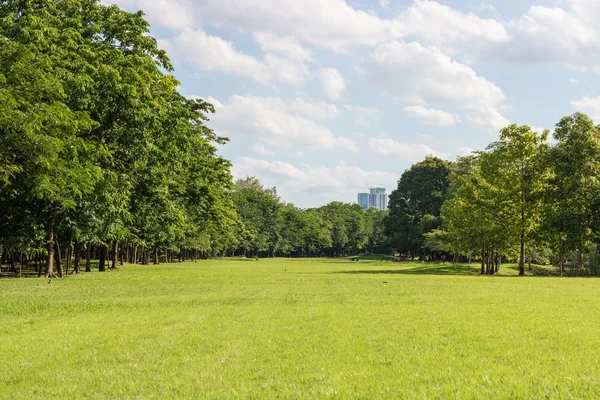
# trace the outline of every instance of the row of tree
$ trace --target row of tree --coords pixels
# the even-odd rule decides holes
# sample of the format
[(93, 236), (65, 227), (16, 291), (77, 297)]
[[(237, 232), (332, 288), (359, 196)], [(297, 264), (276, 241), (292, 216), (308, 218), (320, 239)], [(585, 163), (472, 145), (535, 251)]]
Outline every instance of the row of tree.
[(90, 271), (95, 259), (100, 271), (117, 267), (119, 262), (143, 263), (191, 259), (209, 255), (290, 256), (345, 255), (365, 250), (381, 250), (383, 213), (370, 210), (367, 214), (357, 205), (333, 203), (318, 209), (302, 210), (280, 201), (275, 189), (264, 188), (254, 177), (233, 184), (229, 162), (217, 155), (215, 145), (228, 142), (206, 126), (207, 115), (215, 111), (211, 105), (201, 100), (190, 100), (180, 94), (167, 54), (158, 48), (142, 13), (128, 13), (115, 6), (103, 6), (99, 0), (9, 0), (0, 2), (0, 264), (12, 269), (34, 267), (38, 275), (51, 277), (72, 272)]
[(14, 267), (15, 262), (35, 261), (40, 274), (51, 276), (63, 273), (60, 263), (56, 272), (54, 260), (66, 259), (68, 268), (73, 252), (77, 272), (81, 254), (99, 258), (101, 271), (110, 257), (114, 268), (119, 254), (133, 262), (146, 262), (161, 255), (164, 249), (173, 249), (180, 257), (211, 249), (216, 244), (226, 247), (232, 231), (240, 223), (235, 213), (230, 193), (233, 188), (229, 162), (217, 155), (215, 144), (225, 143), (226, 139), (218, 137), (205, 125), (206, 115), (214, 111), (211, 105), (201, 100), (190, 100), (181, 95), (168, 58), (149, 34), (149, 26), (141, 13), (128, 13), (115, 6), (104, 6), (97, 0), (7, 0), (0, 2), (0, 244), (3, 261)]
[(266, 256), (288, 256), (292, 257), (321, 256), (335, 257), (356, 254), (366, 251), (375, 252), (383, 252), (386, 239), (383, 230), (383, 220), (388, 212), (372, 208), (365, 212), (360, 205), (333, 202), (319, 208), (309, 209), (300, 209), (291, 204), (282, 203), (275, 188), (264, 188), (255, 176), (236, 181), (237, 190), (231, 195), (244, 230), (237, 235), (239, 239), (231, 248), (223, 250), (225, 255)]
[(558, 264), (563, 275), (566, 264), (574, 274), (600, 275), (598, 252), (600, 241), (600, 132), (589, 117), (580, 113), (561, 119), (554, 131), (552, 145), (548, 141), (550, 132), (537, 133), (528, 126), (510, 125), (502, 130), (498, 141), (494, 142), (484, 151), (480, 151), (451, 163), (430, 157), (404, 173), (390, 199), (390, 214), (384, 222), (389, 246), (422, 258), (460, 257), (465, 260), (481, 260), (481, 274), (496, 273), (502, 260), (518, 261), (520, 275), (524, 275), (526, 266), (533, 262)]

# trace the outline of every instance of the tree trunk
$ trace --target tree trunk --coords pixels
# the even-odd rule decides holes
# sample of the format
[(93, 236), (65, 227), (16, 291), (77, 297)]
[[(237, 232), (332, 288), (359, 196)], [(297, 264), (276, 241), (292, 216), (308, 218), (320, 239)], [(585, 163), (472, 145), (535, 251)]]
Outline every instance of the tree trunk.
[(118, 253), (118, 241), (116, 240), (114, 240), (112, 246), (112, 251), (111, 256), (112, 260), (111, 261), (111, 269), (113, 270), (117, 269)]
[(74, 249), (75, 255), (74, 266), (74, 271), (75, 275), (80, 273), (80, 269), (81, 249), (81, 243), (79, 242), (75, 242)]
[(485, 253), (483, 249), (482, 248), (481, 255), (481, 275), (484, 275), (485, 273)]
[(62, 257), (60, 247), (58, 241), (55, 241), (56, 253), (56, 267), (58, 274), (59, 278), (63, 276), (62, 269), (62, 263), (61, 265)]
[(158, 247), (155, 247), (154, 252), (154, 265), (158, 265), (159, 263), (159, 254)]
[(66, 254), (66, 271), (65, 275), (68, 276), (69, 274), (69, 270), (71, 269), (72, 263), (72, 243), (73, 242), (69, 241)]
[(92, 247), (92, 243), (90, 242), (87, 243), (86, 256), (86, 267), (85, 272), (91, 272), (91, 267)]
[(103, 245), (100, 248), (99, 272), (104, 272), (105, 270), (106, 256), (107, 250), (107, 246)]
[(14, 258), (15, 260), (15, 255), (16, 254), (12, 253), (10, 255), (10, 269), (9, 267), (10, 272), (11, 272), (15, 273), (16, 271), (15, 263)]
[(55, 277), (54, 272), (54, 254), (55, 244), (54, 239), (55, 241), (54, 231), (55, 219), (53, 215), (51, 215), (48, 220), (47, 237), (47, 246), (48, 256), (46, 266), (46, 271), (45, 275), (47, 278), (51, 278)]
[[(525, 244), (525, 233), (522, 227), (521, 231), (520, 240), (520, 247), (519, 268), (519, 276), (524, 276), (525, 274), (525, 264), (524, 260)], [(521, 212), (521, 218), (522, 226), (524, 226), (525, 222), (525, 218), (524, 211), (523, 209)]]

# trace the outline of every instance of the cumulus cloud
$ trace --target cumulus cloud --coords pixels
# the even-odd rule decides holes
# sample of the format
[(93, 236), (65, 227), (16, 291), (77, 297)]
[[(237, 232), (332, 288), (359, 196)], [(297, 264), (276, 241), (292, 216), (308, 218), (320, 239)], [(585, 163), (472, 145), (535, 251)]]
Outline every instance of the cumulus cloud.
[(600, 17), (600, 3), (596, 0), (570, 0), (561, 2), (556, 2), (559, 6), (550, 7), (539, 5), (532, 6), (522, 15), (505, 22), (504, 25), (511, 38), (510, 43), (493, 43), (488, 46), (471, 46), (462, 50), (474, 60), (498, 61), (519, 64), (554, 64), (579, 69), (590, 69), (600, 72), (600, 26), (597, 22)]
[(319, 75), (323, 92), (328, 99), (333, 100), (339, 100), (343, 98), (345, 94), (346, 88), (346, 83), (339, 71), (333, 68), (323, 68)]
[(336, 109), (332, 108), (327, 111), (317, 111), (319, 106), (303, 100), (285, 101), (278, 98), (233, 95), (228, 102), (222, 104), (218, 111), (211, 119), (211, 125), (219, 134), (236, 139), (256, 138), (262, 143), (274, 147), (291, 148), (298, 147), (314, 149), (339, 149), (358, 152), (358, 148), (354, 142), (347, 138), (336, 136), (328, 128), (309, 118), (326, 119), (336, 115)]
[(195, 5), (193, 0), (102, 0), (101, 2), (106, 5), (111, 5), (117, 2), (119, 6), (131, 11), (143, 10), (148, 20), (153, 23), (169, 29), (178, 30), (193, 27), (196, 21), (195, 14)]
[(463, 13), (434, 1), (416, 1), (398, 18), (398, 23), (404, 36), (416, 36), (430, 43), (438, 45), (451, 42), (474, 42), (472, 41), (505, 43), (510, 41), (510, 37), (502, 23), (492, 19), (483, 19), (472, 13)]
[(264, 156), (272, 156), (276, 154), (272, 151), (266, 148), (262, 143), (258, 143), (253, 146), (252, 149), (255, 153)]
[(270, 53), (266, 54), (262, 60), (238, 51), (233, 44), (219, 37), (206, 34), (203, 30), (188, 30), (181, 31), (172, 41), (166, 42), (166, 46), (177, 55), (188, 59), (205, 70), (226, 72), (235, 75), (249, 77), (263, 84), (271, 83), (271, 81), (282, 82), (297, 86), (303, 83), (310, 75), (308, 67), (302, 63)]
[(241, 157), (233, 162), (232, 174), (236, 177), (244, 177), (250, 175), (255, 175), (268, 186), (276, 185), (284, 199), (294, 198), (301, 194), (310, 194), (314, 204), (306, 204), (306, 206), (314, 206), (319, 205), (318, 201), (325, 202), (319, 196), (329, 200), (338, 200), (353, 201), (356, 194), (368, 187), (378, 186), (385, 187), (394, 187), (399, 177), (396, 173), (377, 171), (367, 171), (355, 166), (340, 164), (334, 167), (302, 165), (298, 167), (284, 161), (269, 161), (246, 157)]
[(595, 98), (586, 97), (578, 100), (573, 100), (571, 103), (572, 107), (577, 111), (579, 111), (588, 114), (596, 123), (600, 123), (600, 96)]
[(388, 138), (371, 138), (369, 141), (369, 146), (374, 153), (381, 155), (391, 155), (413, 162), (419, 161), (430, 155), (442, 158), (447, 158), (445, 155), (434, 150), (428, 146), (423, 144), (412, 144), (398, 141)]
[(456, 123), (458, 118), (442, 111), (429, 109), (424, 106), (448, 106), (473, 110), (469, 119), (478, 124), (496, 129), (507, 122), (497, 108), (505, 98), (504, 93), (495, 84), (480, 76), (471, 68), (453, 60), (436, 47), (424, 47), (418, 43), (408, 43), (394, 41), (377, 47), (371, 54), (369, 61), (364, 65), (361, 71), (367, 81), (382, 92), (394, 98), (415, 104), (404, 111), (411, 117), (420, 117), (429, 123), (446, 124)]
[[(413, 36), (435, 43), (476, 40), (505, 42), (510, 38), (502, 24), (492, 19), (483, 19), (472, 13), (462, 13), (435, 1), (417, 0), (395, 19), (384, 19), (370, 13), (353, 8), (344, 0), (249, 0), (204, 0), (200, 8), (201, 19), (207, 23), (252, 32), (260, 32), (267, 31), (285, 35), (294, 35), (299, 39), (308, 43), (327, 47), (337, 52), (345, 52), (348, 47), (356, 45), (374, 45), (402, 37)], [(387, 6), (387, 1), (382, 1), (381, 6)]]
[(498, 131), (503, 128), (509, 125), (510, 121), (503, 117), (497, 108), (490, 107), (473, 111), (469, 117), (469, 120), (478, 125), (486, 127), (494, 131)]
[(289, 58), (294, 60), (303, 62), (308, 61), (315, 61), (311, 51), (305, 48), (292, 36), (281, 36), (274, 33), (264, 32), (258, 32), (254, 34), (255, 41), (260, 45), (263, 52), (268, 53), (276, 53), (284, 55)]
[(460, 123), (460, 118), (456, 115), (440, 110), (426, 108), (422, 106), (409, 106), (404, 108), (404, 114), (409, 117), (421, 120), (424, 124), (444, 127), (454, 125)]
[(381, 113), (380, 109), (373, 107), (366, 107), (358, 106), (344, 105), (345, 109), (350, 112), (354, 116), (356, 124), (363, 126), (367, 126), (371, 124), (371, 122), (377, 119)]
[(369, 62), (364, 66), (363, 71), (367, 80), (373, 85), (390, 96), (416, 104), (428, 104), (454, 106), (461, 108), (477, 108), (483, 106), (492, 107), (505, 99), (504, 92), (493, 83), (477, 75), (475, 71), (466, 65), (454, 61), (437, 48), (433, 47), (424, 47), (417, 42), (408, 43), (394, 41), (377, 47), (371, 54)]

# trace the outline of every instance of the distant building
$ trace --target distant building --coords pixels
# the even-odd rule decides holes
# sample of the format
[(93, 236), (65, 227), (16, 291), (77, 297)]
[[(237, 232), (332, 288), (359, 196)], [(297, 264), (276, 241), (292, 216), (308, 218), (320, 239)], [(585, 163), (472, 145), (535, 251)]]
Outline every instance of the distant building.
[(388, 206), (388, 196), (385, 188), (371, 188), (369, 193), (358, 193), (358, 204), (362, 206), (367, 211), (370, 207), (374, 207), (380, 210), (385, 210)]
[(359, 193), (358, 196), (358, 203), (365, 211), (368, 210), (369, 206), (369, 193)]

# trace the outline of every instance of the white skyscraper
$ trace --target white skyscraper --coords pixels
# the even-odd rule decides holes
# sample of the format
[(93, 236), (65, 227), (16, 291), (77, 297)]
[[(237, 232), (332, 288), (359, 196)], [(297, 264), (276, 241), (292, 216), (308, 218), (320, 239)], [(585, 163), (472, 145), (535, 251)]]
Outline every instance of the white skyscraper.
[(380, 210), (385, 210), (388, 206), (388, 196), (385, 188), (371, 188), (369, 196), (369, 207), (374, 207)]
[(371, 207), (374, 207), (380, 210), (385, 210), (388, 206), (388, 196), (385, 188), (371, 188), (369, 193), (358, 193), (358, 203), (366, 210)]

